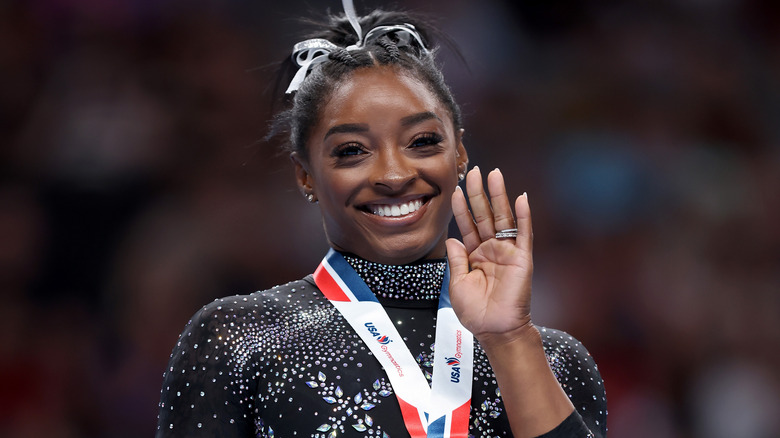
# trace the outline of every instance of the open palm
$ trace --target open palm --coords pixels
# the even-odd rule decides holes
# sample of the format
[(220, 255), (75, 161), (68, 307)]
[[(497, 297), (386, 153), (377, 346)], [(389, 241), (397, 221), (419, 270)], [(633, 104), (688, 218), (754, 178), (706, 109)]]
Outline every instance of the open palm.
[[(488, 175), (489, 198), (484, 189), (479, 168), (474, 168), (468, 174), (466, 184), (471, 210), (469, 212), (464, 193), (459, 189), (453, 194), (452, 205), (457, 224), (463, 237), (463, 243), (453, 238), (447, 241), (448, 256), (451, 270), (450, 287), (450, 296), (454, 311), (463, 325), (481, 341), (494, 338), (509, 337), (530, 325), (531, 282), (533, 269), (532, 252), (532, 228), (527, 196), (519, 196), (514, 204), (518, 219), (515, 223), (501, 172), (496, 170)], [(498, 239), (494, 236), (498, 230), (517, 228), (517, 239)]]

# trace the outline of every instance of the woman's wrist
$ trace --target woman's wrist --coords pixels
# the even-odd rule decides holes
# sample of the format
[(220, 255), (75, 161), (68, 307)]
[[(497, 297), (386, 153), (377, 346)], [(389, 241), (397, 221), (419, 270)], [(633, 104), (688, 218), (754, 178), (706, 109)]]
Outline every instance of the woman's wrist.
[(474, 336), (485, 351), (489, 354), (493, 351), (509, 348), (542, 348), (541, 334), (534, 324), (529, 320), (517, 328), (507, 332), (501, 333), (487, 333)]

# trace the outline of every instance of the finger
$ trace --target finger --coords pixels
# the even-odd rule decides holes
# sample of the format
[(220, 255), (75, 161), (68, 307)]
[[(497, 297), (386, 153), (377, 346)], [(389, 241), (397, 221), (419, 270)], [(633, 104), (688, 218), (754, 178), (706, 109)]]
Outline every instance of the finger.
[(487, 180), (488, 188), (494, 219), (495, 231), (515, 228), (515, 221), (506, 191), (504, 179), (502, 174), (499, 169), (495, 169), (488, 174)]
[(450, 238), (445, 242), (447, 250), (447, 256), (449, 264), (451, 281), (454, 281), (468, 274), (469, 268), (468, 253), (464, 244), (456, 239)]
[(531, 257), (533, 246), (533, 233), (530, 209), (527, 192), (520, 196), (519, 196), (515, 202), (515, 210), (517, 217), (517, 224), (518, 234), (516, 240), (516, 247), (527, 253)]
[(483, 186), (481, 173), (478, 167), (475, 166), (468, 174), (466, 180), (466, 188), (471, 209), (481, 241), (485, 241), (495, 237), (495, 227), (493, 219), (493, 213), (486, 193)]
[(468, 209), (468, 206), (463, 192), (458, 185), (452, 196), (452, 208), (455, 219), (463, 240), (463, 242), (468, 253), (474, 251), (481, 242), (476, 226)]

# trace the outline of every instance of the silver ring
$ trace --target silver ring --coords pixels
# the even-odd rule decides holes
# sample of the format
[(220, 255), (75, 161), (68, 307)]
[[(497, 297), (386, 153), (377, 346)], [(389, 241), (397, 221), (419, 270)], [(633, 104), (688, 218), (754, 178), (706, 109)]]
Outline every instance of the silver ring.
[(510, 229), (506, 229), (496, 232), (495, 237), (497, 239), (504, 239), (511, 238), (513, 239), (517, 237), (517, 228), (512, 228)]

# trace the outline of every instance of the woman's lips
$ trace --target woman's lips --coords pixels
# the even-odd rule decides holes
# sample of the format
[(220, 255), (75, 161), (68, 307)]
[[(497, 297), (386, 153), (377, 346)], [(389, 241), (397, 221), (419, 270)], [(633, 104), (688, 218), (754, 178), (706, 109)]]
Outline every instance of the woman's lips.
[(413, 213), (420, 209), (427, 201), (427, 196), (406, 201), (393, 203), (367, 204), (365, 210), (374, 215), (382, 217), (402, 217)]
[(372, 206), (371, 210), (374, 215), (393, 217), (398, 217), (406, 215), (419, 209), (423, 203), (421, 199), (417, 199), (405, 203), (392, 205), (389, 204)]

